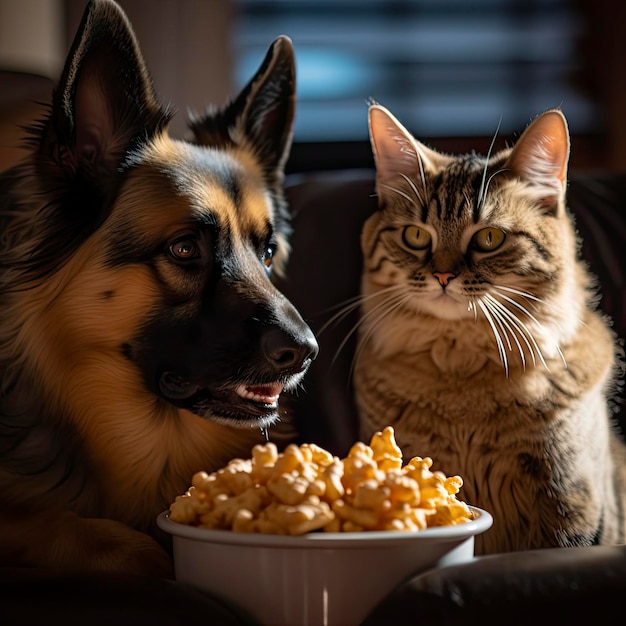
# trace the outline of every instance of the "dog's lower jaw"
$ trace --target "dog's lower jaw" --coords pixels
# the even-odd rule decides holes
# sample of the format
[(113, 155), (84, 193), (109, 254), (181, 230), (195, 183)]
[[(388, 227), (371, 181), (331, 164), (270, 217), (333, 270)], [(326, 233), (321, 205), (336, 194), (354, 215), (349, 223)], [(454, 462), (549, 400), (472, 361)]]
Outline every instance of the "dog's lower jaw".
[(238, 396), (245, 400), (249, 400), (256, 403), (262, 403), (269, 407), (277, 408), (279, 397), (285, 387), (283, 383), (278, 382), (264, 385), (251, 385), (249, 386), (241, 384), (235, 389)]
[(280, 397), (283, 391), (295, 388), (305, 374), (305, 370), (286, 378), (285, 382), (279, 381), (249, 384), (240, 383), (216, 388), (206, 388), (188, 381), (168, 372), (163, 374), (159, 381), (159, 389), (164, 399), (178, 408), (185, 409), (205, 419), (219, 424), (242, 429), (257, 428), (263, 430), (280, 421), (279, 410)]
[(193, 412), (205, 418), (220, 424), (241, 429), (258, 428), (263, 431), (280, 421), (280, 397), (282, 393), (283, 385), (281, 384), (281, 394), (275, 394), (270, 396), (264, 396), (249, 392), (240, 396), (238, 390), (226, 390), (218, 397), (213, 397), (209, 403), (200, 403), (190, 408)]
[[(270, 405), (259, 403), (244, 411), (228, 403), (226, 404), (211, 402), (209, 403), (200, 403), (188, 408), (189, 411), (202, 418), (220, 425), (242, 430), (257, 429), (264, 431), (275, 424), (280, 421), (279, 410), (279, 402)], [(252, 413), (250, 409), (256, 409), (256, 413)]]

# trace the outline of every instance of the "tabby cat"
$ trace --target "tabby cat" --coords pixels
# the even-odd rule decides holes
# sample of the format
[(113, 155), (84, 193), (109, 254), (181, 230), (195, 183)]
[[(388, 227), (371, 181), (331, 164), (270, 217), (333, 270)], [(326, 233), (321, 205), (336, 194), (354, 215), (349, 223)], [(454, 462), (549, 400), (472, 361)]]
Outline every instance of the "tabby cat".
[(570, 136), (563, 112), (551, 109), (534, 119), (513, 147), (485, 157), (474, 154), (450, 156), (434, 150), (416, 140), (387, 109), (375, 103), (369, 109), (370, 136), (375, 160), (378, 209), (365, 223), (361, 238), (364, 258), (359, 335), (353, 375), (360, 418), (360, 439), (368, 441), (373, 432), (391, 424), (405, 456), (432, 456), (435, 469), (464, 478), (463, 500), (493, 513), (493, 529), (476, 539), (476, 554), (548, 547), (622, 543), (626, 541), (626, 449), (613, 425), (610, 404), (621, 363), (618, 342), (604, 316), (596, 308), (598, 289), (579, 256), (576, 229), (565, 203)]

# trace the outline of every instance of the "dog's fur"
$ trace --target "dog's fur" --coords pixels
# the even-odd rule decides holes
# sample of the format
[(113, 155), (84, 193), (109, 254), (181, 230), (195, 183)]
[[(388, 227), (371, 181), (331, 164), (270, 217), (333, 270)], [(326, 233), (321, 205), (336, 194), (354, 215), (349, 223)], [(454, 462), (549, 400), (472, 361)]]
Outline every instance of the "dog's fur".
[(249, 456), (252, 446), (277, 431), (280, 392), (296, 388), (317, 351), (316, 339), (295, 309), (274, 286), (269, 275), (286, 261), (289, 218), (282, 191), (284, 164), (290, 148), (295, 101), (295, 74), (292, 44), (286, 36), (276, 39), (256, 75), (232, 103), (191, 118), (189, 141), (171, 138), (166, 130), (172, 113), (159, 103), (127, 17), (113, 0), (93, 0), (87, 8), (47, 115), (32, 131), (32, 156), (0, 176), (0, 561), (6, 564), (169, 574), (170, 555), (156, 540), (155, 517), (186, 489), (195, 471), (216, 469), (235, 456)]

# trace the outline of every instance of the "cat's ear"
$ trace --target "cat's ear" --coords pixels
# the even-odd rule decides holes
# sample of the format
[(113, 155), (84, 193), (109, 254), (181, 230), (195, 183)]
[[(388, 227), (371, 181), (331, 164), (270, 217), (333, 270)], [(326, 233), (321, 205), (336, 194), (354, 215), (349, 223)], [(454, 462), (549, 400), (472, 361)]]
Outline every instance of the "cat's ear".
[(558, 201), (565, 193), (567, 181), (567, 174), (570, 146), (569, 132), (565, 116), (559, 109), (552, 109), (538, 116), (526, 129), (514, 147), (504, 167), (512, 174), (527, 182), (540, 205), (549, 210), (554, 210), (558, 205)]
[(411, 133), (383, 106), (373, 103), (369, 108), (369, 131), (376, 169), (378, 188), (378, 192), (382, 193), (384, 186), (394, 179), (397, 181), (398, 175), (404, 175), (419, 183), (423, 180), (423, 176), (430, 171), (433, 171), (446, 160), (445, 156), (431, 149), (414, 139)]

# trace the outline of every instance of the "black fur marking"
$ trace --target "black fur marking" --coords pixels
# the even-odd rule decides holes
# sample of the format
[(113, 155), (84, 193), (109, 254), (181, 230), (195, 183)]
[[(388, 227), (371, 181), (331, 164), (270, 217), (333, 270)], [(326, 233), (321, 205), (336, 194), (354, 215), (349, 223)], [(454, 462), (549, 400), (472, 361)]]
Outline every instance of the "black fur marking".
[(111, 240), (106, 252), (105, 264), (109, 267), (121, 267), (131, 264), (150, 264), (156, 256), (165, 252), (164, 246), (165, 242), (161, 241), (155, 241), (145, 234), (132, 227), (122, 226), (112, 232)]
[(132, 346), (128, 343), (123, 343), (120, 347), (120, 353), (123, 357), (129, 361), (133, 361), (134, 359), (133, 351)]
[(538, 478), (544, 475), (544, 467), (541, 458), (535, 456), (527, 453), (522, 453), (517, 456), (519, 466), (523, 474)]

